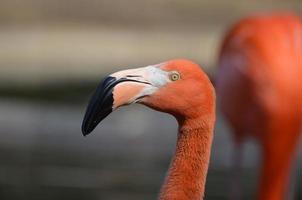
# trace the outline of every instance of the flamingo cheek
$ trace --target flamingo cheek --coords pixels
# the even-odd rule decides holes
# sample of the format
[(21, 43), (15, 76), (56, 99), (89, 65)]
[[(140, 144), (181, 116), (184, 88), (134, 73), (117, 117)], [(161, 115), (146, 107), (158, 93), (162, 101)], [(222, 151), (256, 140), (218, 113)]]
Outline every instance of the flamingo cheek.
[(140, 84), (131, 82), (123, 82), (125, 83), (121, 83), (116, 86), (113, 91), (113, 99), (114, 99), (112, 108), (115, 109), (116, 109), (121, 106), (130, 104), (134, 102), (143, 90), (144, 88), (144, 84)]

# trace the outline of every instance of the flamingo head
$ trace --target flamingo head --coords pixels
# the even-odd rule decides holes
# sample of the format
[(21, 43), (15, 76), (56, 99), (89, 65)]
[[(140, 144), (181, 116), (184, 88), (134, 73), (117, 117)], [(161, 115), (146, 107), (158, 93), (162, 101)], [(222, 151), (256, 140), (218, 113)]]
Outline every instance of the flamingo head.
[(82, 126), (82, 131), (84, 135), (90, 134), (100, 121), (101, 121), (113, 111), (122, 106), (137, 103), (143, 104), (156, 110), (171, 114), (179, 120), (186, 118), (193, 118), (213, 108), (214, 91), (212, 85), (206, 75), (197, 64), (187, 60), (172, 60), (160, 64), (147, 66), (140, 68), (125, 70), (114, 73), (104, 78), (97, 88), (88, 105)]

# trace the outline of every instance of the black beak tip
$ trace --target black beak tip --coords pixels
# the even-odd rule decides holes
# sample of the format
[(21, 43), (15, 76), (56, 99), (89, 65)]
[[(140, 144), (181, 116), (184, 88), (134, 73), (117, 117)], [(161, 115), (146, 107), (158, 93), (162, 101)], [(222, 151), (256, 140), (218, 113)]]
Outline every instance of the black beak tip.
[(113, 90), (114, 86), (121, 82), (128, 81), (127, 79), (118, 79), (118, 80), (114, 77), (109, 76), (105, 78), (104, 78), (97, 88), (94, 94), (91, 98), (86, 110), (82, 125), (82, 132), (84, 136), (86, 136), (91, 133), (100, 122), (113, 111), (113, 101), (114, 103), (113, 94)]
[(87, 130), (82, 128), (82, 132), (83, 136), (87, 136), (90, 132)]
[(90, 130), (88, 126), (84, 125), (86, 124), (84, 122), (82, 125), (82, 128), (81, 128), (83, 136), (86, 136), (92, 132), (92, 130)]

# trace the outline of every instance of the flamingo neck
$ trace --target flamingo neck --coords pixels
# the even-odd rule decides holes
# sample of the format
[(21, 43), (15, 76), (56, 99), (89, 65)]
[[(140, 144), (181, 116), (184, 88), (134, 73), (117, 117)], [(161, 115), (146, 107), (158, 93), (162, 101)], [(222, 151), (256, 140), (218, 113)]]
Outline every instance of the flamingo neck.
[(213, 135), (213, 128), (214, 120), (205, 119), (205, 120), (199, 118), (192, 120), (185, 120), (179, 124), (179, 131), (177, 141), (175, 154), (173, 158), (164, 184), (161, 189), (159, 200), (199, 200), (203, 198), (204, 194), (206, 177), (209, 163), (211, 146)]

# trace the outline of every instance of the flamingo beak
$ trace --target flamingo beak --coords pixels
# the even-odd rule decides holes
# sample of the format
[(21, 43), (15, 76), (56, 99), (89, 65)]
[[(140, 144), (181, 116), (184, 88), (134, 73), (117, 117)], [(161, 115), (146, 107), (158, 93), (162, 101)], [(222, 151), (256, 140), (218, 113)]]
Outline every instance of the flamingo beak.
[(111, 113), (111, 112), (119, 107), (133, 103), (140, 102), (144, 98), (150, 95), (158, 89), (158, 87), (162, 85), (159, 81), (153, 78), (157, 77), (160, 80), (166, 77), (165, 72), (156, 67), (152, 66), (148, 66), (148, 67), (126, 70), (115, 73), (104, 78), (99, 85), (91, 98), (89, 103), (83, 120), (82, 127), (82, 132), (84, 136), (85, 136), (92, 132), (99, 123)]

